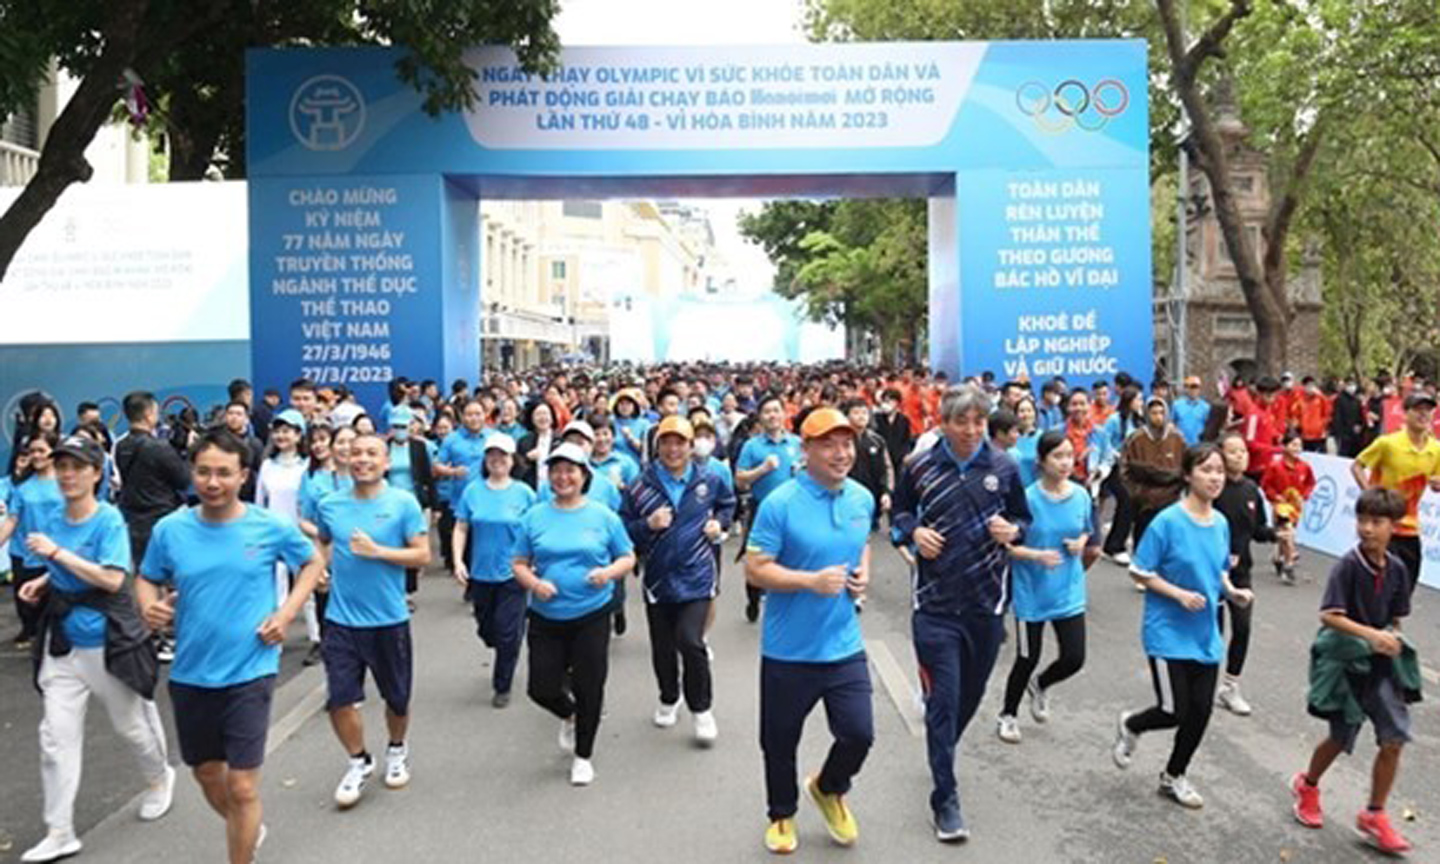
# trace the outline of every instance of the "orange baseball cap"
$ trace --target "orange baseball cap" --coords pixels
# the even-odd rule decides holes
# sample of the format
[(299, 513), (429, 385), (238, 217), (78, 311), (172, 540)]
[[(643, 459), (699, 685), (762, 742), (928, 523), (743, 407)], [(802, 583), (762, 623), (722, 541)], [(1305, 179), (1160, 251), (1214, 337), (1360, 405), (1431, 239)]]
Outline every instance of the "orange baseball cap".
[(809, 440), (822, 437), (834, 430), (842, 429), (856, 435), (856, 430), (849, 422), (845, 415), (835, 408), (827, 407), (822, 407), (814, 410), (808, 415), (802, 425), (801, 431), (802, 439)]
[(672, 415), (663, 419), (657, 428), (656, 440), (667, 434), (676, 434), (688, 441), (694, 440), (694, 430), (691, 423), (686, 419), (678, 415)]

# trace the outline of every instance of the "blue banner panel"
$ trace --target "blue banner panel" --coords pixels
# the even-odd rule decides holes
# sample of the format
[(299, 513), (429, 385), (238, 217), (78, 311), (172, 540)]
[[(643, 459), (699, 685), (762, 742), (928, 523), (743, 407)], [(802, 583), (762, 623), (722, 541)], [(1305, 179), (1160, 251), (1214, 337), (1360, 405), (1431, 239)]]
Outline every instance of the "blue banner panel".
[(964, 302), (961, 326), (965, 373), (990, 370), (1003, 380), (1025, 377), (1037, 381), (1059, 375), (1074, 384), (1110, 377), (1123, 370), (1147, 380), (1153, 369), (1152, 290), (1147, 176), (1134, 170), (1075, 169), (1045, 172), (964, 172), (958, 181), (960, 265)]
[(373, 411), (384, 401), (387, 384), (396, 377), (439, 378), (444, 371), (442, 248), (443, 180), (437, 175), (412, 176), (251, 179), (250, 188), (251, 353), (256, 388), (281, 387), (302, 375), (319, 385), (344, 385), (356, 393), (361, 403)]

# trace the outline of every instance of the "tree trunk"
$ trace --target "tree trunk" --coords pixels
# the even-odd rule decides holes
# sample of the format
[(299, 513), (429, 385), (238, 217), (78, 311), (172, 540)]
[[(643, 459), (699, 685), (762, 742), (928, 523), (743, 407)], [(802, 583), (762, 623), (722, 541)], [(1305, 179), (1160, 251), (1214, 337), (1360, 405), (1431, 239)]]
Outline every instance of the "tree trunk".
[(1263, 374), (1277, 375), (1285, 361), (1288, 338), (1288, 311), (1269, 288), (1259, 257), (1248, 238), (1233, 189), (1223, 140), (1215, 126), (1207, 103), (1198, 83), (1199, 68), (1207, 58), (1219, 54), (1221, 45), (1236, 21), (1250, 14), (1249, 0), (1231, 0), (1230, 7), (1190, 48), (1180, 24), (1175, 0), (1156, 0), (1171, 61), (1174, 86), (1191, 124), (1190, 136), (1197, 166), (1208, 179), (1215, 214), (1235, 269), (1246, 304), (1256, 327), (1256, 365)]
[(133, 63), (139, 49), (139, 36), (149, 0), (113, 0), (108, 10), (109, 20), (102, 34), (106, 46), (49, 131), (35, 175), (0, 219), (0, 281), (26, 237), (48, 212), (70, 184), (89, 180), (94, 170), (84, 157), (84, 151), (108, 117), (119, 96), (118, 86), (123, 71)]

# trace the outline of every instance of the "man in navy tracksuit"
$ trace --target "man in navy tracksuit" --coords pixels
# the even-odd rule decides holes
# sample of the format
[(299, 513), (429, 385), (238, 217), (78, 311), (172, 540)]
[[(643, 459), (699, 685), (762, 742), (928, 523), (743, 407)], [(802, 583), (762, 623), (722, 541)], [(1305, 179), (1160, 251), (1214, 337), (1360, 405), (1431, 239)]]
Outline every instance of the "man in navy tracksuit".
[(990, 399), (979, 389), (970, 385), (948, 389), (941, 403), (941, 441), (936, 447), (915, 457), (905, 468), (895, 493), (892, 540), (918, 551), (913, 597), (913, 638), (926, 700), (927, 749), (934, 788), (930, 801), (937, 837), (943, 842), (960, 842), (969, 837), (961, 812), (954, 763), (958, 741), (980, 703), (1003, 638), (1003, 616), (1007, 600), (1009, 545), (1017, 541), (1031, 519), (1015, 461), (985, 441)]
[(621, 514), (637, 552), (645, 557), (644, 586), (653, 665), (660, 691), (660, 703), (653, 718), (656, 727), (674, 727), (678, 717), (681, 688), (680, 663), (683, 658), (683, 688), (686, 704), (694, 719), (696, 741), (705, 746), (712, 744), (719, 733), (712, 711), (712, 681), (704, 635), (706, 619), (717, 588), (717, 558), (712, 550), (732, 521), (737, 500), (729, 485), (709, 466), (696, 464), (692, 457), (694, 430), (687, 419), (673, 414), (660, 422), (656, 435), (657, 457), (626, 491)]

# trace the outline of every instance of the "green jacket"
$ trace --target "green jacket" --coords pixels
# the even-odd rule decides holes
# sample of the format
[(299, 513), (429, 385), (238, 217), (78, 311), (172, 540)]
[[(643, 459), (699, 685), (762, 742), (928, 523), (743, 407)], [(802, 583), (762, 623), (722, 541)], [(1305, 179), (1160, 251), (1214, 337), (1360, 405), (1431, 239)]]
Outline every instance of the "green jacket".
[[(1342, 719), (1348, 725), (1357, 726), (1363, 723), (1365, 715), (1351, 682), (1367, 677), (1371, 671), (1372, 648), (1367, 640), (1322, 626), (1312, 646), (1309, 676), (1308, 709), (1310, 715), (1326, 719)], [(1420, 702), (1421, 681), (1420, 666), (1415, 648), (1404, 634), (1396, 634), (1402, 643), (1402, 653), (1392, 660), (1395, 680), (1406, 703)]]

